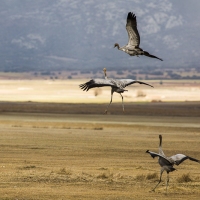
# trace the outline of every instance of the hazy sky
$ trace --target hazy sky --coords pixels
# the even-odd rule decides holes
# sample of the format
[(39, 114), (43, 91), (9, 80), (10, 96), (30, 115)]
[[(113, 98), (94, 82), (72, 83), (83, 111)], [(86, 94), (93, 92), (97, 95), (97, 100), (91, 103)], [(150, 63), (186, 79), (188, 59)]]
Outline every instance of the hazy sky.
[[(73, 69), (93, 69), (105, 67), (115, 68), (142, 67), (198, 67), (200, 62), (200, 58), (199, 54), (200, 50), (200, 0), (178, 0), (174, 1), (170, 0), (129, 0), (125, 1), (119, 0), (114, 1), (78, 0), (28, 0), (24, 1), (18, 0), (2, 0), (0, 3), (0, 56), (1, 62), (0, 71), (37, 70), (47, 70), (62, 69), (66, 70)], [(157, 56), (163, 58), (163, 62), (142, 56), (141, 58), (131, 57), (124, 53), (113, 48), (113, 44), (117, 41), (120, 45), (124, 45), (129, 41), (125, 27), (127, 14), (130, 10), (137, 15), (138, 27), (141, 38), (141, 47), (152, 54)]]

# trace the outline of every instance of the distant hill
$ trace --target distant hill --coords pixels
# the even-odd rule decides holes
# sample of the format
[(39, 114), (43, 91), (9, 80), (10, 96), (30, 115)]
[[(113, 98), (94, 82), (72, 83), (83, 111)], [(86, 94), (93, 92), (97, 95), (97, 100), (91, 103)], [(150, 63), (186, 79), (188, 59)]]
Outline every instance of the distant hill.
[[(121, 70), (152, 67), (155, 68), (169, 67), (174, 68), (188, 68), (190, 67), (199, 68), (200, 58), (199, 54), (200, 50), (200, 11), (200, 0), (192, 0), (192, 3), (187, 0), (176, 1), (166, 0), (129, 0), (125, 1), (119, 0), (111, 1), (103, 0), (99, 1), (91, 0), (39, 0), (35, 1), (29, 0), (24, 1), (18, 0), (2, 0), (0, 3), (0, 71), (11, 72), (41, 71), (78, 70), (84, 71), (91, 70), (98, 70), (104, 67), (113, 70)], [(163, 62), (142, 56), (139, 58), (130, 56), (112, 47), (116, 41), (121, 45), (126, 45), (128, 38), (125, 28), (126, 18), (128, 11), (134, 12), (137, 17), (139, 30), (141, 38), (141, 47), (151, 53), (163, 59)]]

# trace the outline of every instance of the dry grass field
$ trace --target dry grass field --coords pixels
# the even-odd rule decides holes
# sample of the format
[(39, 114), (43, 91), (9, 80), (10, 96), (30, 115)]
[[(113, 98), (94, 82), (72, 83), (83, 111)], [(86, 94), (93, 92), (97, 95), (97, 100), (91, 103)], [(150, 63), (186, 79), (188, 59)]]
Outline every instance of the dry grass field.
[[(148, 149), (154, 151), (158, 151), (158, 135), (163, 134), (163, 149), (168, 156), (178, 153), (183, 153), (191, 156), (200, 159), (200, 117), (196, 111), (200, 109), (199, 104), (185, 103), (186, 105), (177, 106), (183, 109), (174, 110), (175, 104), (170, 104), (158, 103), (159, 107), (166, 107), (156, 114), (151, 115), (151, 110), (147, 109), (150, 116), (139, 115), (132, 113), (122, 115), (118, 114), (109, 115), (95, 114), (95, 105), (93, 105), (93, 113), (77, 114), (80, 109), (84, 107), (85, 111), (90, 110), (90, 104), (70, 105), (73, 109), (75, 113), (67, 114), (59, 114), (54, 110), (50, 113), (48, 113), (44, 104), (37, 104), (38, 109), (37, 113), (24, 112), (28, 107), (24, 107), (18, 103), (8, 103), (9, 106), (5, 107), (6, 102), (2, 102), (0, 108), (7, 108), (22, 107), (21, 112), (9, 112), (1, 111), (0, 116), (0, 126), (1, 130), (0, 135), (0, 155), (1, 159), (0, 168), (0, 199), (31, 199), (68, 199), (72, 200), (83, 199), (121, 199), (125, 200), (138, 199), (199, 199), (200, 193), (200, 164), (186, 160), (182, 165), (176, 167), (178, 170), (171, 173), (168, 194), (165, 193), (166, 172), (163, 176), (163, 181), (155, 192), (150, 192), (158, 181), (160, 168), (156, 159), (152, 159), (149, 155), (144, 152)], [(138, 109), (144, 114), (147, 107), (154, 107), (154, 103), (140, 105)], [(185, 116), (184, 112), (177, 112), (184, 109), (187, 113), (190, 109), (190, 116)], [(113, 104), (113, 109), (120, 107), (120, 104)], [(99, 107), (96, 103), (96, 113), (99, 113)], [(64, 104), (53, 104), (58, 107)], [(35, 105), (30, 103), (29, 109)]]
[[(130, 87), (128, 92), (124, 99), (125, 103), (125, 113), (122, 113), (121, 102), (118, 93), (114, 95), (113, 103), (110, 108), (108, 115), (103, 114), (106, 106), (110, 99), (110, 93), (109, 89), (102, 90), (96, 97), (94, 91), (86, 93), (78, 89), (78, 81), (20, 81), (7, 80), (1, 81), (0, 88), (1, 101), (0, 106), (0, 200), (47, 200), (51, 199), (62, 200), (95, 200), (145, 200), (172, 199), (176, 200), (183, 199), (199, 199), (200, 193), (200, 164), (188, 160), (176, 167), (176, 171), (170, 173), (170, 178), (168, 195), (165, 191), (166, 173), (164, 173), (162, 182), (154, 193), (150, 190), (158, 183), (160, 168), (156, 159), (152, 159), (149, 154), (145, 153), (147, 149), (158, 152), (158, 135), (163, 134), (163, 151), (169, 156), (180, 152), (200, 160), (200, 91), (199, 83), (189, 82), (167, 82), (162, 86), (157, 82), (149, 82), (156, 86), (155, 90), (138, 86)], [(138, 91), (142, 91), (144, 95), (137, 97)]]

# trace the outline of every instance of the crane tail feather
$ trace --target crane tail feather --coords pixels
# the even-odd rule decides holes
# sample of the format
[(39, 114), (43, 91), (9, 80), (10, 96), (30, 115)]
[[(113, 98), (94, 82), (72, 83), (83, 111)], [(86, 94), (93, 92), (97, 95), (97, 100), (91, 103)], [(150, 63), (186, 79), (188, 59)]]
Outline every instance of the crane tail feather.
[(144, 55), (148, 57), (159, 59), (161, 61), (162, 61), (164, 60), (160, 58), (148, 53), (149, 52), (143, 51)]

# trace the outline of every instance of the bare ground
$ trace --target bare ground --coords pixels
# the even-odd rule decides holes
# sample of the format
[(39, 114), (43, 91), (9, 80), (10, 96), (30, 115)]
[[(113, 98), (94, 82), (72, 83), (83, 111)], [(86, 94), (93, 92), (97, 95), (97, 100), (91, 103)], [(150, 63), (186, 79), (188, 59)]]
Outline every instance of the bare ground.
[[(108, 111), (108, 115), (126, 115), (149, 116), (170, 116), (193, 117), (200, 117), (200, 101), (189, 101), (185, 102), (139, 102), (125, 103), (125, 112), (122, 111), (122, 107), (121, 103), (112, 103)], [(26, 102), (14, 102), (0, 101), (0, 112), (10, 112), (45, 113), (51, 113), (74, 114), (92, 114), (103, 115), (106, 108), (108, 104), (106, 103), (53, 103), (31, 102), (32, 101)]]

